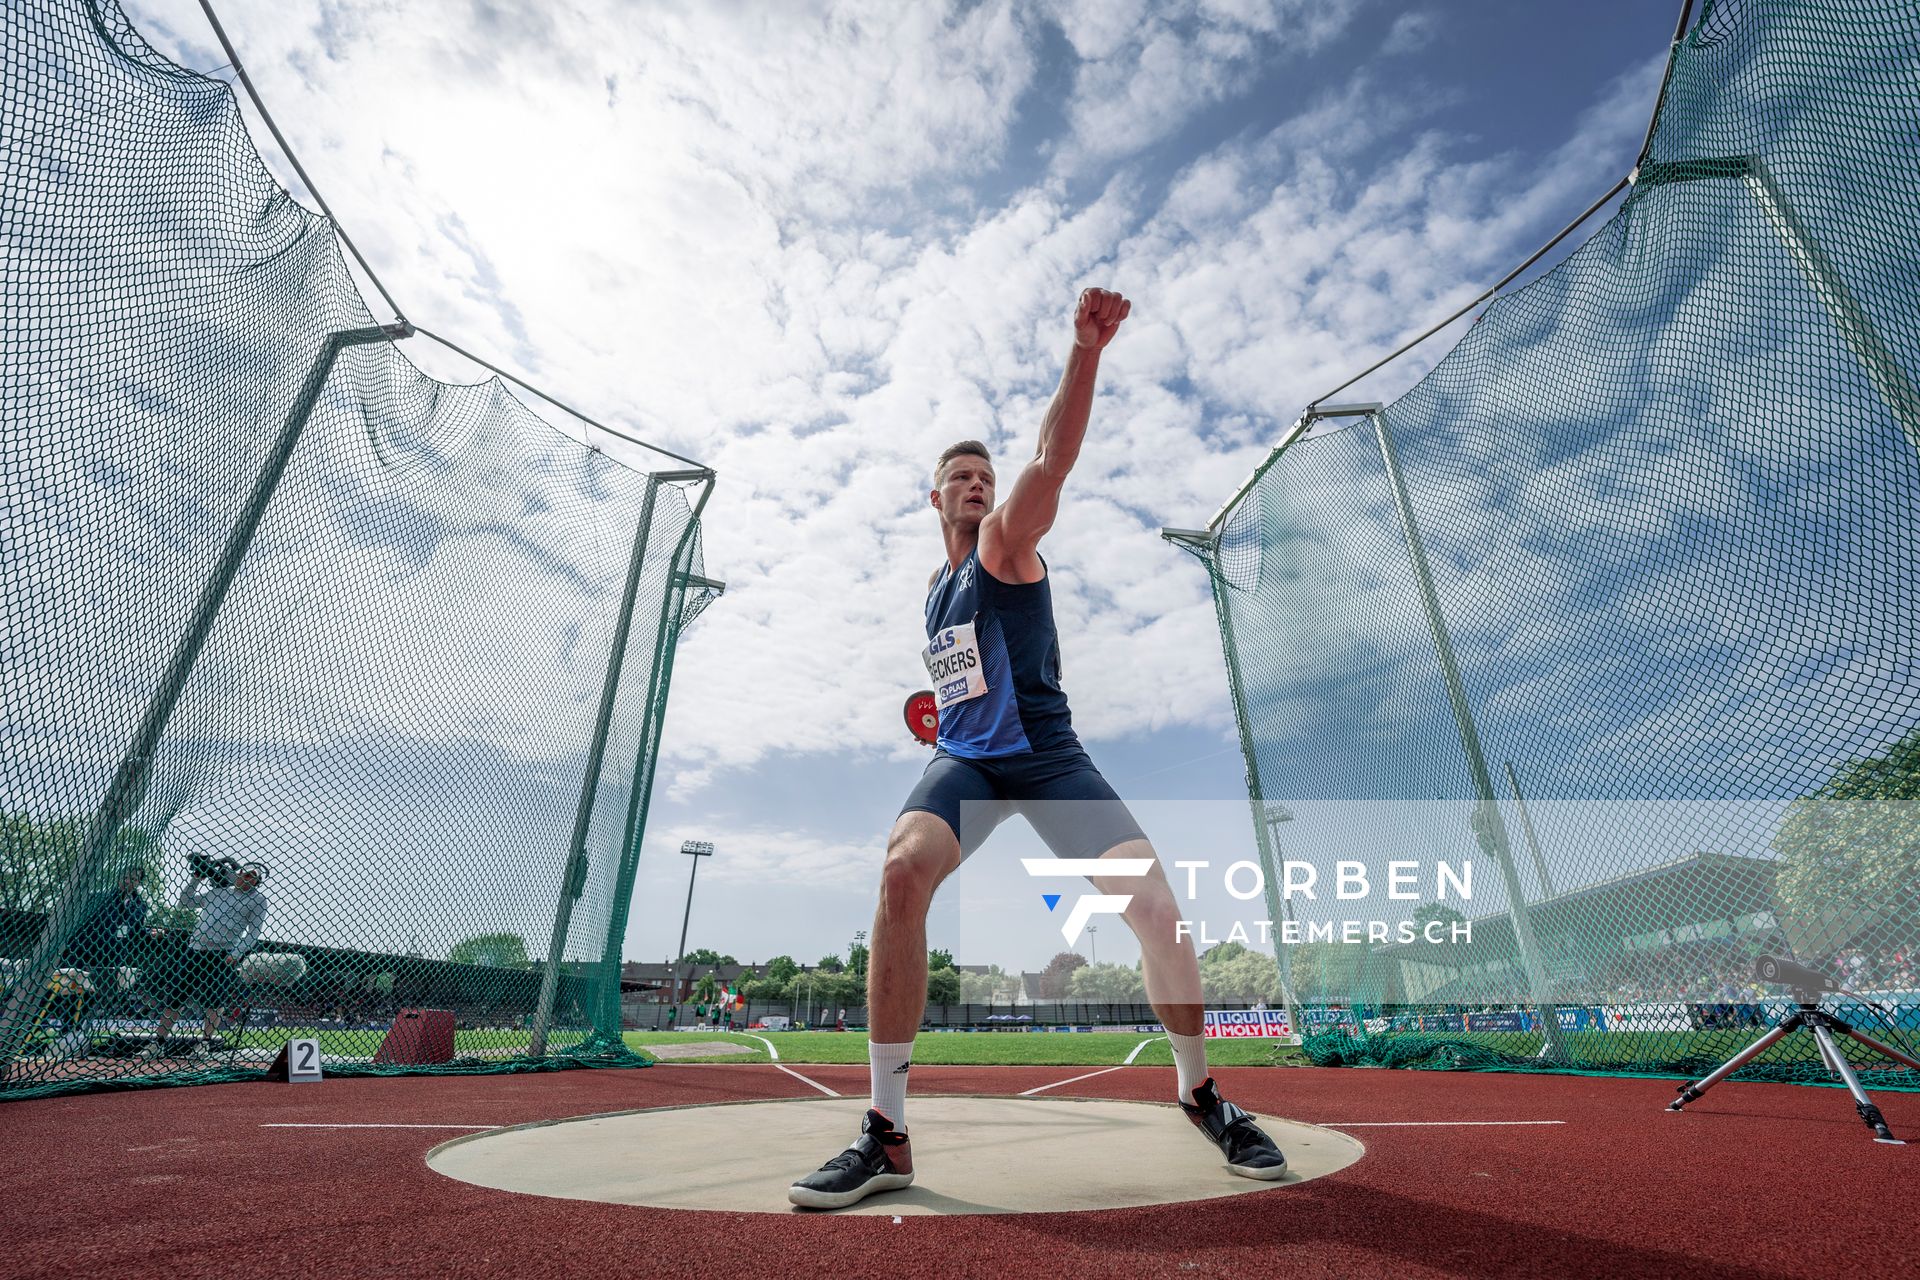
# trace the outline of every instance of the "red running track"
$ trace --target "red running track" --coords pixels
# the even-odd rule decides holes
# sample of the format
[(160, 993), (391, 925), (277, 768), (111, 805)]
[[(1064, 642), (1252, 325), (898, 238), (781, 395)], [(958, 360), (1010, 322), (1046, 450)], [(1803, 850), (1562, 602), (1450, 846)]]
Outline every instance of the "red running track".
[[(0, 1276), (787, 1276), (1231, 1276), (1639, 1276), (1760, 1277), (1913, 1274), (1920, 1238), (1920, 1146), (1876, 1146), (1841, 1090), (1727, 1083), (1680, 1115), (1662, 1111), (1675, 1085), (1655, 1080), (1342, 1070), (1224, 1069), (1223, 1090), (1250, 1109), (1351, 1129), (1368, 1153), (1349, 1169), (1293, 1188), (1177, 1205), (1076, 1214), (904, 1218), (694, 1213), (551, 1200), (481, 1189), (430, 1172), (423, 1156), (457, 1129), (266, 1129), (286, 1123), (496, 1125), (658, 1105), (820, 1095), (771, 1065), (665, 1065), (638, 1071), (581, 1071), (523, 1076), (329, 1080), (319, 1085), (233, 1084), (0, 1104)], [(922, 1067), (915, 1070), (915, 1093), (1015, 1094), (1087, 1069)], [(1172, 1087), (1168, 1068), (1123, 1068), (1051, 1092), (1159, 1101)], [(850, 1127), (865, 1093), (865, 1067), (801, 1067), (799, 1071), (849, 1096)], [(1879, 1098), (1896, 1133), (1920, 1140), (1920, 1097), (1886, 1093)], [(752, 1133), (715, 1132), (715, 1159), (753, 1159)], [(1382, 1121), (1562, 1120), (1553, 1126), (1381, 1126)], [(1073, 1177), (1073, 1151), (1059, 1151), (1060, 1177)]]

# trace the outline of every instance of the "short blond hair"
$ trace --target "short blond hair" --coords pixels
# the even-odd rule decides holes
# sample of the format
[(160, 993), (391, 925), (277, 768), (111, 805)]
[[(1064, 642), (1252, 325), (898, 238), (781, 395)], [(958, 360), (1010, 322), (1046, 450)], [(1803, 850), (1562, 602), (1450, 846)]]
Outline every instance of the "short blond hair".
[(991, 463), (991, 456), (987, 448), (982, 442), (975, 440), (963, 440), (950, 446), (941, 453), (936, 463), (934, 477), (936, 486), (943, 482), (945, 466), (956, 457), (970, 455), (977, 456)]

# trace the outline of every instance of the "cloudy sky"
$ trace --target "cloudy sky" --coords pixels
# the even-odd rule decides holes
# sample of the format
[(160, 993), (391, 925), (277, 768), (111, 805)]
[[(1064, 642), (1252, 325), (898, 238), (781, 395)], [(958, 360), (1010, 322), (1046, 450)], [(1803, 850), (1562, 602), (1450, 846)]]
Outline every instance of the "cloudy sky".
[[(287, 1), (222, 7), (222, 19), (293, 149), (407, 316), (557, 392), (590, 414), (714, 466), (721, 478), (705, 522), (707, 571), (730, 585), (683, 641), (627, 954), (662, 959), (676, 946), (687, 875), (681, 839), (713, 839), (689, 939), (751, 959), (838, 951), (868, 920), (885, 831), (926, 757), (901, 728), (901, 700), (922, 684), (920, 594), (941, 550), (925, 497), (930, 459), (955, 438), (982, 437), (1011, 461), (1029, 446), (1058, 374), (1077, 290), (1103, 284), (1133, 298), (1133, 317), (1106, 357), (1090, 439), (1048, 546), (1076, 723), (1111, 780), (1145, 804), (1244, 799), (1212, 606), (1200, 570), (1155, 531), (1203, 523), (1308, 401), (1476, 295), (1610, 186), (1636, 158), (1673, 28), (1674, 2), (1420, 4), (1362, 0), (817, 5)], [(988, 847), (933, 925), (962, 961), (1037, 966), (1060, 945), (1044, 917), (987, 929), (967, 907), (1015, 871), (1011, 851)], [(191, 0), (136, 0), (127, 10), (158, 49), (210, 73), (227, 61)], [(1447, 334), (1350, 393), (1384, 399), (1410, 385), (1447, 347)], [(421, 338), (406, 355), (442, 379), (473, 382), (482, 371)], [(301, 190), (262, 129), (268, 164)], [(1123, 940), (1109, 937), (1100, 958), (1132, 958)]]

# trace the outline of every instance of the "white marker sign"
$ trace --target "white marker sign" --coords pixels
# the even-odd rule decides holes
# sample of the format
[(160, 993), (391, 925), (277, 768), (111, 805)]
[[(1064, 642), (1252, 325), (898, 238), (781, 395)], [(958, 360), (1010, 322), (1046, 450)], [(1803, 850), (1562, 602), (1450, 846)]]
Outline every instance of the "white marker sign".
[(323, 1079), (319, 1043), (317, 1039), (291, 1039), (286, 1045), (288, 1079), (289, 1083), (319, 1082)]

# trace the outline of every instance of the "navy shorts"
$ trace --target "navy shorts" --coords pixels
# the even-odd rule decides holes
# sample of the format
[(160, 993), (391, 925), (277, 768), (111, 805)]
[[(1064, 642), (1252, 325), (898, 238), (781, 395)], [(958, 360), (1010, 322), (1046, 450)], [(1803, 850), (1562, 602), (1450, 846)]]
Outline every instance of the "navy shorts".
[(1057, 858), (1091, 858), (1127, 841), (1146, 839), (1137, 822), (1079, 744), (1044, 751), (973, 760), (938, 751), (900, 811), (927, 812), (942, 818), (960, 842), (963, 860), (978, 848), (1005, 817), (1016, 813), (1026, 818)]

